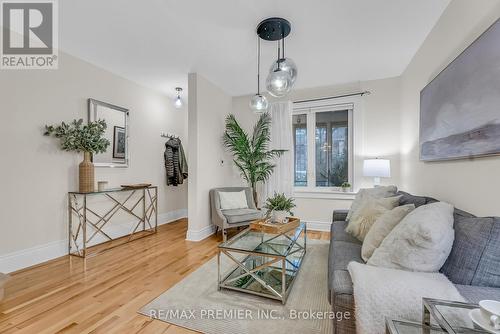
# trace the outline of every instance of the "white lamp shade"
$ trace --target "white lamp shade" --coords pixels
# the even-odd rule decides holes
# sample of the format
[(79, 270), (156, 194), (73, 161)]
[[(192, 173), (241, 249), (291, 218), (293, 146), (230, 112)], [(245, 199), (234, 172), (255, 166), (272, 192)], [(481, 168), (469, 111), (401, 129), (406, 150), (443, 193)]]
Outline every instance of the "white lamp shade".
[(363, 169), (363, 174), (364, 176), (373, 177), (389, 177), (391, 176), (390, 165), (390, 160), (384, 159), (367, 159), (369, 160), (364, 160)]

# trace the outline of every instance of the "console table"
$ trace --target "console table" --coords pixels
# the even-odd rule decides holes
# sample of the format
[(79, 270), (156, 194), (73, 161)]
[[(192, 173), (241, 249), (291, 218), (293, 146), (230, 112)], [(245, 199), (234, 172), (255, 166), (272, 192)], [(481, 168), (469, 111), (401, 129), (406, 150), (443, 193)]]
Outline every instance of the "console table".
[[(139, 239), (157, 232), (158, 218), (158, 188), (154, 186), (139, 188), (119, 188), (87, 193), (77, 192), (68, 192), (69, 243), (68, 248), (69, 255), (86, 258), (89, 246), (126, 238), (126, 242)], [(119, 211), (125, 212), (127, 217), (132, 219), (128, 222), (117, 224), (110, 223)], [(102, 199), (97, 203), (89, 203), (90, 198), (96, 201)], [(126, 229), (130, 233), (123, 233)]]

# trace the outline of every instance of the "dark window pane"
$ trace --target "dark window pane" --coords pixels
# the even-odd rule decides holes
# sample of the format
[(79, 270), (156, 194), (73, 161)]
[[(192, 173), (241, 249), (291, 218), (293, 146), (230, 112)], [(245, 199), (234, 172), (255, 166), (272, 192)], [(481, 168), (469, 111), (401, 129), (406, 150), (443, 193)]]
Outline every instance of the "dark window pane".
[(316, 165), (316, 186), (321, 187), (340, 187), (342, 183), (348, 181), (348, 110), (338, 111), (322, 112), (316, 113), (316, 143), (315, 147)]
[(294, 115), (293, 118), (294, 149), (294, 186), (307, 186), (307, 119), (305, 113), (300, 115)]

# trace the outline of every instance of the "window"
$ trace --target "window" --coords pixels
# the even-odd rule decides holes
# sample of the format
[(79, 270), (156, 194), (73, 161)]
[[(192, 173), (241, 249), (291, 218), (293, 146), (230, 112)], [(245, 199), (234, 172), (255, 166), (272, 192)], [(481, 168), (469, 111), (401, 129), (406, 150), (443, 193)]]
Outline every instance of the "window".
[(294, 186), (307, 186), (307, 118), (305, 114), (299, 115), (293, 115), (293, 125), (294, 147)]
[(334, 190), (341, 187), (342, 183), (347, 182), (352, 183), (352, 130), (352, 117), (354, 104), (332, 104), (332, 101), (323, 101), (322, 105), (303, 106), (299, 104), (294, 106), (293, 125), (294, 149), (294, 186), (303, 189), (311, 189), (322, 190), (329, 189)]

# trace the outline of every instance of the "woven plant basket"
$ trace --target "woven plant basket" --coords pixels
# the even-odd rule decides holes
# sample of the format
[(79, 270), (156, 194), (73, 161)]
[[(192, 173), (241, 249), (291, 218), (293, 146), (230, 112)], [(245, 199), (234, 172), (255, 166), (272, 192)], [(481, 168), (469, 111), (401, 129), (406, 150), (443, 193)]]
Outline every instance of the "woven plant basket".
[(84, 159), (79, 165), (79, 191), (84, 193), (93, 192), (95, 189), (94, 165), (91, 160), (91, 152), (84, 152)]

